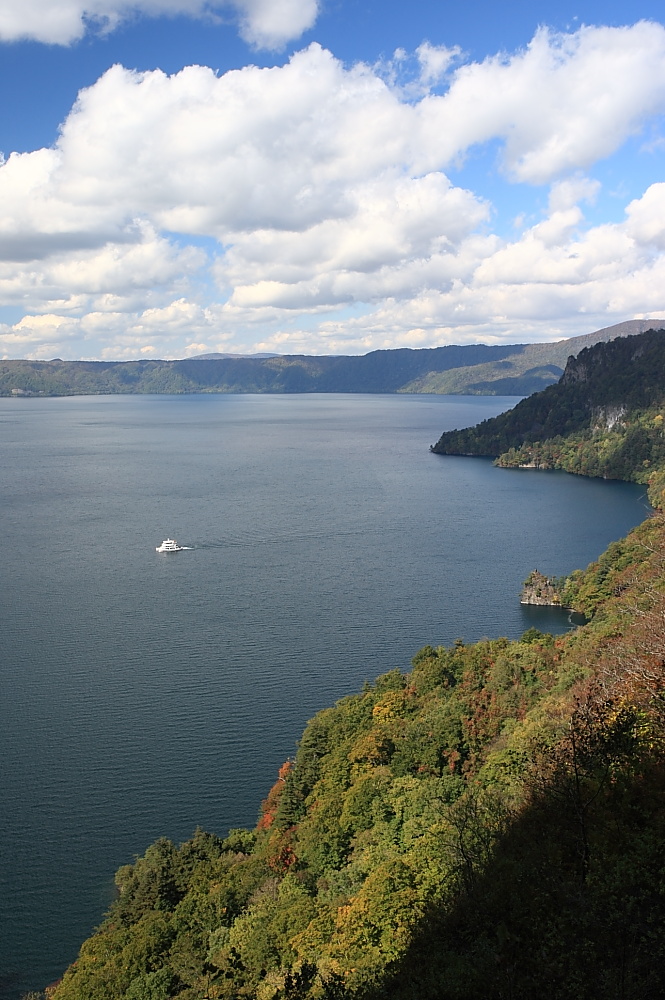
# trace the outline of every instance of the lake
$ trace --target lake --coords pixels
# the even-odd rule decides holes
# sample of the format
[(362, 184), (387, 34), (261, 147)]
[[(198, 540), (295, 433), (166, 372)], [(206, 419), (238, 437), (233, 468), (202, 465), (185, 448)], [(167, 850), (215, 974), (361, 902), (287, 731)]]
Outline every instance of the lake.
[[(390, 395), (185, 395), (0, 399), (0, 432), (3, 589), (0, 655), (3, 820), (0, 829), (0, 998), (14, 1000), (25, 990), (41, 988), (61, 974), (113, 898), (113, 873), (162, 834), (181, 842), (199, 826), (224, 836), (231, 826), (254, 826), (259, 805), (313, 713), (393, 667), (406, 669), (419, 647), (499, 635), (516, 637), (532, 626), (559, 632), (571, 627), (564, 612), (519, 606), (519, 586), (533, 568), (558, 576), (585, 565), (647, 515), (644, 488), (553, 473), (495, 469), (489, 460), (434, 456), (428, 450), (443, 430), (476, 423), (515, 404), (515, 398)], [(154, 548), (170, 535), (189, 550), (162, 556)]]

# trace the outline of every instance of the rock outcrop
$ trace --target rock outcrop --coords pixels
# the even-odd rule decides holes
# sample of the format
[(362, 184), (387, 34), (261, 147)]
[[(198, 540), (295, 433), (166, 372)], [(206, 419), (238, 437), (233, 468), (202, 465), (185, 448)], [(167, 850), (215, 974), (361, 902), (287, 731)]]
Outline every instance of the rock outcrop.
[(520, 603), (530, 605), (561, 606), (561, 599), (554, 580), (545, 576), (536, 569), (531, 573), (524, 583), (520, 598)]

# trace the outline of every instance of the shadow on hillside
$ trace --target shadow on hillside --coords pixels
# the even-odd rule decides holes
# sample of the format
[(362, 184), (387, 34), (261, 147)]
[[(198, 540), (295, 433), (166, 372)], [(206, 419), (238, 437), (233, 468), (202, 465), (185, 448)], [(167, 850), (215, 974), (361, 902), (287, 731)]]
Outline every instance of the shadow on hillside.
[(407, 955), (375, 996), (384, 1000), (629, 1000), (655, 1000), (665, 995), (665, 766), (660, 761), (628, 777), (614, 778), (581, 815), (564, 788), (551, 788), (540, 795), (507, 832), (482, 876), (467, 876), (464, 889), (451, 908), (431, 911)]

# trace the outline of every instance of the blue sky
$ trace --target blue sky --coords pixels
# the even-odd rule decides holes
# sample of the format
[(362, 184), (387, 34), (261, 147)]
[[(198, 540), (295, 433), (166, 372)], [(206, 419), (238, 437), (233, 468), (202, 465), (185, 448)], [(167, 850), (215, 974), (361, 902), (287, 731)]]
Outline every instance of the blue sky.
[(438, 3), (417, 0), (237, 0), (207, 4), (202, 0), (5, 0), (0, 11), (0, 69), (3, 98), (0, 138), (0, 357), (127, 358), (183, 357), (211, 351), (356, 354), (379, 348), (557, 340), (637, 317), (665, 317), (665, 28), (655, 3)]

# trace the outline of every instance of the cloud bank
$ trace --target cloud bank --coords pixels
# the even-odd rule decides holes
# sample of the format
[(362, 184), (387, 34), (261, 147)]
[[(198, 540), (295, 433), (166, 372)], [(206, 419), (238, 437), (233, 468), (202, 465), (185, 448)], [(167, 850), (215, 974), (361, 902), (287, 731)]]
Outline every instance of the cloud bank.
[[(655, 183), (627, 204), (619, 222), (591, 225), (584, 216), (602, 188), (588, 172), (665, 111), (665, 30), (659, 24), (641, 23), (625, 28), (585, 28), (564, 36), (540, 30), (525, 50), (455, 67), (456, 51), (420, 46), (417, 91), (396, 85), (382, 67), (345, 66), (315, 43), (279, 67), (242, 69), (219, 76), (206, 67), (187, 67), (177, 74), (135, 73), (116, 65), (79, 96), (54, 147), (10, 156), (0, 168), (0, 199), (7, 208), (0, 220), (0, 303), (25, 313), (17, 323), (0, 326), (0, 355), (81, 357), (178, 356), (204, 349), (322, 353), (361, 352), (372, 348), (474, 341), (552, 339), (665, 309), (665, 184)], [(497, 150), (496, 170), (512, 187), (547, 186), (550, 195), (541, 217), (522, 222), (512, 239), (493, 230), (497, 209), (480, 193), (449, 179), (470, 156), (490, 145)]]
[(88, 31), (110, 32), (120, 23), (138, 15), (152, 17), (177, 15), (220, 18), (230, 14), (237, 21), (240, 33), (244, 40), (256, 48), (280, 49), (288, 42), (298, 38), (315, 23), (318, 13), (318, 0), (103, 0), (57, 0), (3, 0), (0, 10), (0, 41), (31, 40), (49, 44), (68, 45), (80, 41)]

